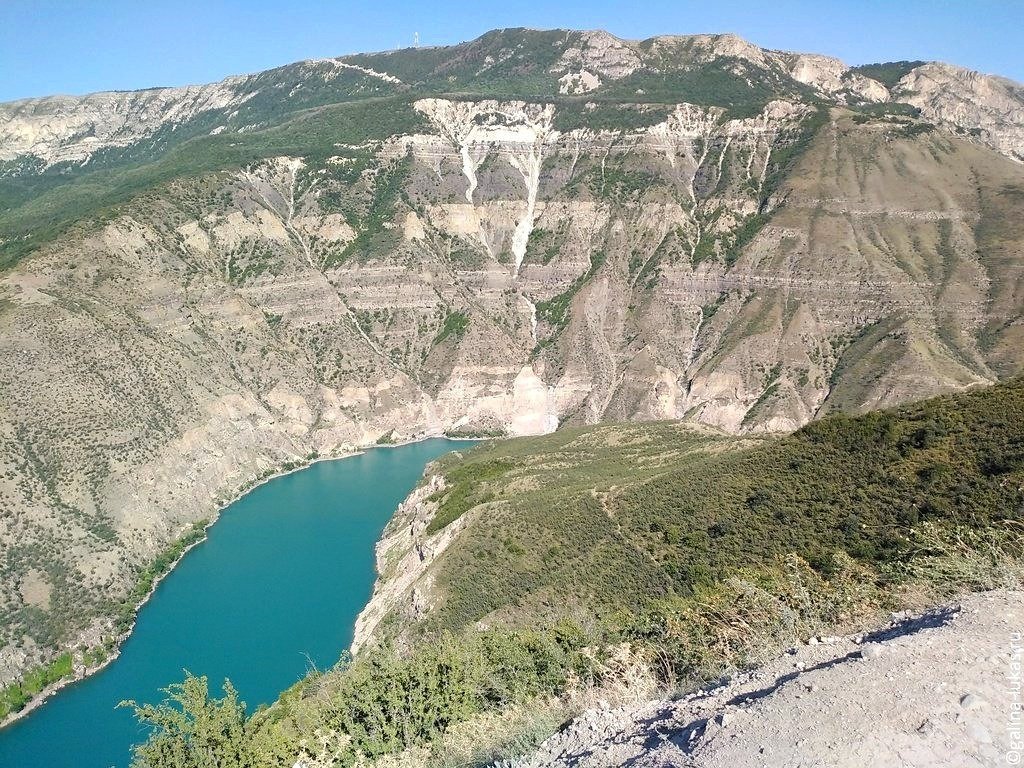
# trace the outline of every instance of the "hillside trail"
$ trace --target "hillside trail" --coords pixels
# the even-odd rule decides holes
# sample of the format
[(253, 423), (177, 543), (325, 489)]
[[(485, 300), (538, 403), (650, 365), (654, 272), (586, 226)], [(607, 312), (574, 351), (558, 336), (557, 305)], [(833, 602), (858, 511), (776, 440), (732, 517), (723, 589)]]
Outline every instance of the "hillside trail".
[(1021, 674), (1024, 663), (1024, 592), (1002, 590), (974, 595), (918, 615), (894, 615), (890, 625), (869, 634), (816, 638), (757, 669), (715, 687), (674, 700), (661, 700), (621, 708), (589, 710), (544, 742), (536, 753), (515, 763), (517, 768), (630, 766), (634, 768), (782, 768), (786, 766), (810, 768), (974, 768), (1015, 765), (1024, 757)]

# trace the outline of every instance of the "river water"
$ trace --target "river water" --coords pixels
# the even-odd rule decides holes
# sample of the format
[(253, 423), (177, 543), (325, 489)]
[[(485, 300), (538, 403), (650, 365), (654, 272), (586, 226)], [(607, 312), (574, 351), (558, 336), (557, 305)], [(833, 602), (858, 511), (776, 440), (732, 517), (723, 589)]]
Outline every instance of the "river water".
[(0, 731), (0, 768), (122, 768), (130, 762), (131, 746), (147, 735), (127, 709), (114, 709), (122, 698), (158, 703), (163, 697), (159, 689), (182, 679), (184, 670), (209, 677), (211, 692), (219, 696), (224, 677), (230, 678), (251, 711), (300, 679), (311, 665), (330, 668), (351, 642), (355, 619), (369, 598), (375, 576), (373, 548), (383, 528), (403, 498), (415, 487), (428, 461), (472, 443), (435, 439), (398, 447), (373, 449), (354, 457), (317, 463), (306, 469), (268, 481), (226, 508), (209, 532), (208, 540), (195, 547), (160, 585), (140, 613), (135, 630), (123, 646), (120, 657), (102, 671), (61, 691), (41, 708)]

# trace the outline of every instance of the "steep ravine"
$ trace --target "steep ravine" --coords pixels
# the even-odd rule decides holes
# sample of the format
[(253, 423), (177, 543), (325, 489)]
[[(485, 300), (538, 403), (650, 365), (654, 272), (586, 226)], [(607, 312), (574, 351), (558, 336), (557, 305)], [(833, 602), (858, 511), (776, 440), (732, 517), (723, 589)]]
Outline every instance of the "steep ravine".
[[(688, 67), (719, 67), (732, 56), (780, 77), (777, 97), (739, 110), (686, 102), (634, 103), (637, 87), (609, 101), (464, 97), (415, 93), (387, 105), (409, 130), (373, 126), (370, 140), (346, 141), (345, 110), (323, 111), (314, 148), (184, 172), (77, 221), (0, 276), (0, 507), (0, 551), (8, 577), (0, 585), (0, 683), (62, 648), (97, 640), (139, 571), (186, 525), (209, 516), (238, 486), (287, 463), (344, 453), (363, 445), (443, 434), (536, 434), (593, 421), (682, 419), (737, 433), (788, 431), (826, 412), (863, 410), (1012, 377), (1022, 365), (1021, 200), (1024, 166), (1013, 161), (1014, 92), (1008, 85), (970, 114), (987, 122), (985, 141), (959, 130), (967, 117), (931, 98), (939, 127), (894, 113), (847, 110), (857, 96), (884, 102), (875, 85), (828, 60), (766, 52), (735, 38), (716, 36), (691, 42), (661, 38), (653, 48)], [(120, 95), (5, 105), (3, 126), (26, 141), (3, 140), (6, 173), (35, 174), (33, 163), (82, 163), (95, 149), (128, 150), (180, 119), (196, 131), (260, 146), (264, 98), (233, 82), (198, 89), (135, 94), (132, 109), (155, 116), (152, 125), (121, 115)], [(318, 88), (308, 107), (363, 95), (406, 93), (407, 76), (381, 59), (326, 60), (274, 71), (275, 87), (299, 78)], [(643, 72), (637, 47), (607, 36), (569, 37), (547, 76), (573, 90), (611, 88)], [(834, 106), (818, 111), (795, 82), (829, 95)], [(96, 123), (97, 146), (68, 138)], [(972, 80), (955, 98), (976, 101), (983, 88)]]

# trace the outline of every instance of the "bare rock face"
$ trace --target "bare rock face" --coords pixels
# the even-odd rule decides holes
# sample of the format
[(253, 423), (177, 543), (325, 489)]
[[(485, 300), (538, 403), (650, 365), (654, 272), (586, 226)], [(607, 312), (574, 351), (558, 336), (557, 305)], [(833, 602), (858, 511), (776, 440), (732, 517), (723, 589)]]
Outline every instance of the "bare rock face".
[(630, 44), (604, 31), (588, 31), (580, 34), (577, 45), (567, 48), (555, 66), (555, 71), (565, 71), (566, 84), (573, 83), (577, 87), (573, 90), (566, 88), (562, 92), (573, 93), (582, 93), (598, 88), (603, 80), (618, 80), (640, 69), (643, 65), (642, 57)]
[(239, 103), (242, 99), (236, 87), (245, 79), (237, 76), (212, 85), (153, 89), (144, 91), (95, 93), (84, 97), (56, 96), (0, 104), (0, 160), (13, 160), (26, 155), (39, 159), (47, 166), (62, 162), (84, 162), (98, 151), (115, 147), (128, 147), (153, 134), (162, 127), (186, 122), (207, 111), (220, 110)]
[(428, 480), (419, 487), (399, 506), (376, 547), (376, 568), (378, 575), (370, 601), (357, 617), (351, 649), (353, 655), (371, 639), (382, 620), (389, 616), (417, 618), (430, 607), (426, 591), (430, 580), (422, 578), (431, 564), (445, 551), (467, 524), (467, 520), (458, 520), (433, 536), (427, 533), (427, 527), (435, 514), (437, 505), (430, 497), (445, 489), (444, 481), (440, 475), (430, 475)]
[(894, 92), (894, 98), (911, 104), (920, 108), (924, 117), (943, 127), (980, 139), (1004, 154), (1024, 163), (1024, 85), (1004, 78), (988, 75), (941, 63), (930, 63), (916, 68), (902, 78)]
[(838, 98), (842, 102), (850, 101), (863, 102), (884, 102), (889, 100), (890, 95), (885, 86), (876, 81), (852, 71), (841, 61), (832, 57), (809, 54), (794, 54), (789, 57), (784, 57), (790, 73), (795, 80), (810, 86), (820, 93)]

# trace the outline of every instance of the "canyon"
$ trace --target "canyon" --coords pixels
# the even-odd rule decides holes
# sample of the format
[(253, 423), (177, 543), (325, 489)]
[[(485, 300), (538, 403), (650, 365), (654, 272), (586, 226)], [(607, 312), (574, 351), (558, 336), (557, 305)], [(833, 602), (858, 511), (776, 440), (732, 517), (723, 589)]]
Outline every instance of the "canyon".
[(909, 62), (853, 69), (829, 57), (768, 51), (728, 34), (624, 41), (602, 32), (500, 30), (466, 44), (310, 61), (207, 86), (28, 100), (0, 105), (0, 510), (0, 681), (9, 682), (62, 649), (84, 650), (114, 635), (117, 608), (143, 569), (182, 533), (267, 473), (367, 446), (437, 436), (531, 435), (597, 422), (680, 420), (730, 435), (787, 432), (831, 412), (855, 413), (1013, 377), (1024, 363), (1024, 90), (1016, 83), (943, 64)]

